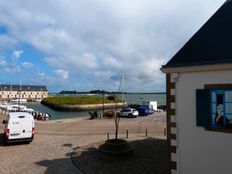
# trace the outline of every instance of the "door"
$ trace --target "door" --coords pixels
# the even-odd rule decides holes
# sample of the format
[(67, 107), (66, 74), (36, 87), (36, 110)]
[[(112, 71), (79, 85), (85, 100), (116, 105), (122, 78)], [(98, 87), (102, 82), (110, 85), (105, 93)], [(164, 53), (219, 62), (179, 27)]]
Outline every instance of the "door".
[(20, 138), (21, 134), (20, 136), (21, 132), (21, 126), (20, 121), (17, 117), (17, 119), (10, 119), (8, 124), (9, 134), (9, 139), (16, 139)]
[(32, 120), (30, 119), (23, 119), (21, 122), (21, 137), (24, 138), (28, 138), (32, 137)]

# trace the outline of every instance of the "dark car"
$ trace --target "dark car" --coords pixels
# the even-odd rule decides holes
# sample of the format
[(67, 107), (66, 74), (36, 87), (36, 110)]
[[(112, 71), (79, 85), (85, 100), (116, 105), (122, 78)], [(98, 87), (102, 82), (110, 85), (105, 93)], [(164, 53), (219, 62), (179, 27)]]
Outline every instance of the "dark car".
[(145, 108), (150, 112), (147, 114), (153, 114), (154, 112), (151, 107), (151, 105), (140, 105), (140, 107)]
[(148, 108), (144, 107), (140, 107), (136, 109), (138, 110), (140, 116), (147, 116), (150, 112)]

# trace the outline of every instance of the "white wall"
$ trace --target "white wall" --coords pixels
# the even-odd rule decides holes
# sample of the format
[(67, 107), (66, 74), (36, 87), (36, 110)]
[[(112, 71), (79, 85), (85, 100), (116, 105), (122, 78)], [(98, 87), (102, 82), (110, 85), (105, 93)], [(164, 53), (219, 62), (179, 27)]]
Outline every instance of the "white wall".
[(209, 72), (187, 73), (180, 73), (178, 77), (178, 81), (176, 83), (176, 109), (177, 131), (177, 165), (178, 173), (183, 174), (232, 174), (232, 133), (227, 133), (208, 131), (201, 127), (196, 127), (196, 89), (203, 89), (205, 84), (215, 84), (232, 83), (232, 71), (226, 71)]

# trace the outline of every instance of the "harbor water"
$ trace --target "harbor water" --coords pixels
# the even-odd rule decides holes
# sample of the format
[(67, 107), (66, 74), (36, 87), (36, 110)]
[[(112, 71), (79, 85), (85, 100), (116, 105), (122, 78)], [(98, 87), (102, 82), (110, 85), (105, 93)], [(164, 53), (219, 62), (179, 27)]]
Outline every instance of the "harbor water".
[[(75, 118), (80, 117), (89, 116), (89, 115), (88, 111), (69, 112), (65, 111), (56, 111), (48, 107), (37, 102), (29, 102), (27, 103), (23, 103), (29, 108), (31, 108), (35, 110), (35, 111), (39, 111), (45, 113), (49, 113), (51, 116), (51, 120), (63, 119), (68, 118)], [(166, 94), (124, 94), (125, 102), (126, 100), (127, 104), (142, 104), (143, 101), (157, 101), (157, 105), (166, 105)], [(98, 112), (100, 115), (102, 111), (98, 111)]]

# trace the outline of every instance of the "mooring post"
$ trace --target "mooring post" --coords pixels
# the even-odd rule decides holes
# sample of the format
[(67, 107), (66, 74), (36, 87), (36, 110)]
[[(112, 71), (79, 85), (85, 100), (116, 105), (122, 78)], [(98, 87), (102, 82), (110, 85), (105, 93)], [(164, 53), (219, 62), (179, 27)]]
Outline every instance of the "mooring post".
[(126, 131), (126, 139), (128, 139), (128, 128)]
[(145, 136), (147, 137), (148, 136), (148, 132), (146, 128), (146, 131)]

